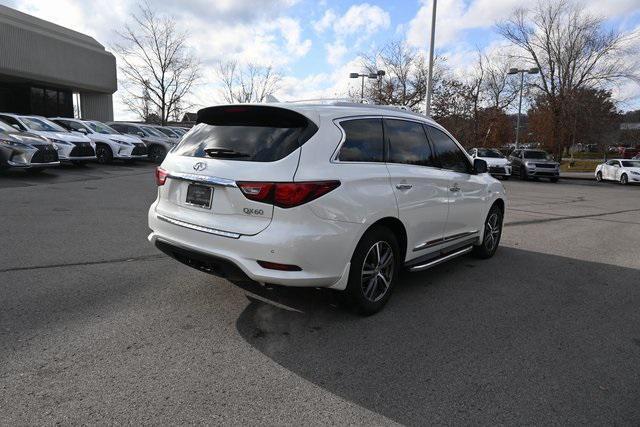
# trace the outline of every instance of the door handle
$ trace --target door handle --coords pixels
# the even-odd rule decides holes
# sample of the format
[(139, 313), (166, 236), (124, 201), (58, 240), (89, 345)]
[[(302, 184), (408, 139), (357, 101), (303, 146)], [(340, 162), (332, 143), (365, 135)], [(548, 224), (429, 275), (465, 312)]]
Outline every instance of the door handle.
[(453, 185), (450, 189), (450, 191), (455, 192), (461, 191), (460, 190), (460, 188), (458, 184), (457, 183)]
[(403, 183), (395, 185), (397, 186), (395, 187), (400, 190), (407, 190), (412, 188), (413, 186), (414, 185)]

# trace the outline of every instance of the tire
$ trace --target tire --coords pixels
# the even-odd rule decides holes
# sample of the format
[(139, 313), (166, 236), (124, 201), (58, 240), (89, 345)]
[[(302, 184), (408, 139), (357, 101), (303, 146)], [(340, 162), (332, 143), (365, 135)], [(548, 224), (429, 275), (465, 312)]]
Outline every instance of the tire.
[(102, 164), (109, 164), (113, 162), (113, 154), (111, 148), (108, 146), (103, 144), (99, 144), (96, 148), (97, 163)]
[(620, 184), (624, 185), (628, 184), (628, 177), (626, 173), (625, 173), (621, 175), (620, 180)]
[(503, 220), (503, 213), (499, 206), (493, 205), (488, 214), (484, 224), (483, 242), (479, 245), (473, 247), (473, 255), (479, 258), (484, 259), (490, 258), (494, 255), (498, 248), (502, 232)]
[(520, 179), (524, 181), (528, 180), (528, 176), (526, 171), (524, 167), (520, 167), (519, 174)]
[(602, 179), (602, 174), (599, 170), (596, 175), (596, 181), (598, 182), (602, 182), (603, 178)]
[(164, 159), (166, 156), (166, 151), (163, 147), (156, 145), (154, 145), (150, 147), (148, 152), (148, 156), (151, 161), (156, 164), (161, 164)]
[(358, 244), (352, 256), (348, 282), (345, 292), (349, 303), (356, 312), (362, 315), (371, 315), (381, 310), (390, 298), (397, 279), (401, 261), (400, 256), (401, 252), (395, 235), (386, 227), (376, 226), (367, 231)]
[(553, 183), (557, 183), (559, 180), (559, 178), (555, 177), (554, 178), (550, 178), (550, 182)]

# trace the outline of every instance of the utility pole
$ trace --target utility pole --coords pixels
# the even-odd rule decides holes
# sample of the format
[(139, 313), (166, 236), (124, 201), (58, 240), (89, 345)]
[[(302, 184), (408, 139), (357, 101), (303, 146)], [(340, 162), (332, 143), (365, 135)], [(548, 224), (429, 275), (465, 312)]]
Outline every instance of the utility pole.
[(430, 116), (431, 104), (431, 97), (433, 89), (432, 87), (433, 73), (434, 50), (435, 38), (436, 14), (437, 0), (433, 0), (432, 18), (431, 31), (430, 48), (429, 59), (429, 65), (427, 86), (426, 101), (426, 107), (425, 111), (427, 117)]

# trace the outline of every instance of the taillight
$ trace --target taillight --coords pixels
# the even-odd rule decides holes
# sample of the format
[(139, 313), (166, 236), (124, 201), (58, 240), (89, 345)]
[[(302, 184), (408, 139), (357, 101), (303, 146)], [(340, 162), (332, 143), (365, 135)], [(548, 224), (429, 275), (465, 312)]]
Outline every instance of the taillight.
[(155, 171), (155, 177), (157, 186), (161, 186), (165, 184), (167, 178), (169, 173), (165, 170), (160, 167), (157, 167)]
[(289, 208), (301, 205), (316, 199), (340, 186), (340, 181), (315, 181), (313, 182), (283, 183), (277, 182), (238, 182), (237, 184), (242, 192), (248, 199), (271, 204), (283, 208)]

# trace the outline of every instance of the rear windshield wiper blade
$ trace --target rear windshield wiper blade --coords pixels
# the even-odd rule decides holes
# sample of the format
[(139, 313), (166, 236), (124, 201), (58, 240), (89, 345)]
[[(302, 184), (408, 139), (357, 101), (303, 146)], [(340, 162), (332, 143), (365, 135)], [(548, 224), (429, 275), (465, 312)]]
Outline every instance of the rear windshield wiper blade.
[(210, 157), (217, 158), (241, 158), (250, 157), (250, 155), (246, 153), (239, 152), (232, 149), (220, 148), (208, 148), (204, 150), (206, 154)]

